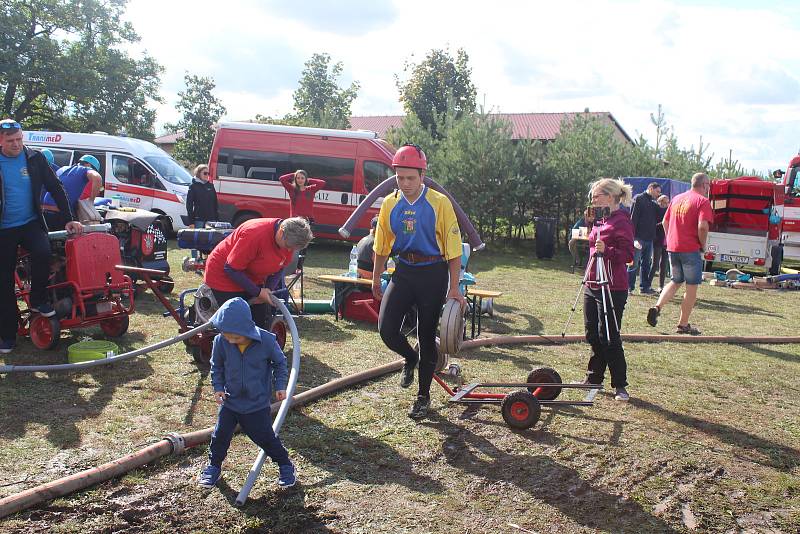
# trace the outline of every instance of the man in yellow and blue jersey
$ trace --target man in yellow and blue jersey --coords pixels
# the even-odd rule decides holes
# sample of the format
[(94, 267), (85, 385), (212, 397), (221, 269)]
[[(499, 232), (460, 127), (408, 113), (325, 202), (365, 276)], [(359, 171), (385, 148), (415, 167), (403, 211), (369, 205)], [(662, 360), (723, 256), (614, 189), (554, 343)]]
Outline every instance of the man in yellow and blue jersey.
[[(386, 346), (403, 357), (405, 361), (401, 374), (400, 386), (406, 388), (412, 385), (415, 367), (419, 364), (419, 387), (417, 397), (409, 412), (410, 418), (419, 419), (425, 417), (430, 406), (430, 388), (437, 360), (436, 331), (439, 317), (445, 298), (457, 300), (463, 308), (467, 305), (459, 290), (459, 281), (461, 257), (461, 234), (452, 205), (448, 198), (424, 185), (423, 176), (428, 164), (424, 153), (417, 145), (405, 145), (396, 152), (392, 165), (396, 173), (398, 189), (384, 199), (378, 218), (373, 249), (375, 253), (372, 293), (381, 303), (378, 326), (380, 334)], [(416, 306), (417, 312), (417, 333), (419, 344), (419, 355), (411, 346), (401, 330), (406, 313)], [(381, 292), (380, 276), (386, 260), (389, 255), (397, 257), (395, 270), (385, 293)]]

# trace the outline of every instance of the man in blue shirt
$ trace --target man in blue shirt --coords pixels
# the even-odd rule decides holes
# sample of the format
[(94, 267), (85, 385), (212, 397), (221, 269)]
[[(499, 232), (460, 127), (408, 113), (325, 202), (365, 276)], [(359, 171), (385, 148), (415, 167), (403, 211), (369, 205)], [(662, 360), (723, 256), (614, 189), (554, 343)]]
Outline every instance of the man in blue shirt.
[(9, 353), (15, 348), (18, 320), (18, 312), (14, 278), (18, 246), (22, 245), (31, 256), (30, 311), (48, 317), (56, 313), (48, 301), (47, 288), (51, 252), (40, 204), (42, 186), (52, 194), (60, 210), (68, 215), (70, 221), (65, 226), (69, 233), (80, 233), (83, 227), (74, 220), (64, 188), (41, 153), (24, 146), (21, 124), (10, 119), (0, 120), (0, 353)]
[[(90, 199), (92, 203), (102, 189), (102, 178), (99, 172), (101, 162), (94, 156), (87, 154), (80, 158), (76, 165), (69, 167), (64, 167), (56, 173), (66, 192), (73, 214), (78, 215), (78, 201), (83, 197), (87, 184), (91, 183), (91, 191), (85, 198)], [(52, 194), (48, 192), (43, 192), (42, 201), (42, 207), (45, 212), (45, 219), (50, 230), (63, 229), (65, 224), (69, 220), (66, 215), (59, 210)]]

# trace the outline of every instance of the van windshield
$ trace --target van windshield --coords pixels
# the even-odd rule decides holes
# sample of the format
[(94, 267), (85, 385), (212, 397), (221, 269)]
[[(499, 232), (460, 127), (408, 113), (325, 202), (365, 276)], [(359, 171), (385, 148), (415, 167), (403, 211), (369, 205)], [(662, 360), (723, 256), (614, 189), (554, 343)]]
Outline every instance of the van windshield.
[(145, 156), (145, 160), (158, 172), (158, 174), (171, 183), (179, 185), (189, 185), (192, 181), (192, 177), (190, 173), (168, 156)]

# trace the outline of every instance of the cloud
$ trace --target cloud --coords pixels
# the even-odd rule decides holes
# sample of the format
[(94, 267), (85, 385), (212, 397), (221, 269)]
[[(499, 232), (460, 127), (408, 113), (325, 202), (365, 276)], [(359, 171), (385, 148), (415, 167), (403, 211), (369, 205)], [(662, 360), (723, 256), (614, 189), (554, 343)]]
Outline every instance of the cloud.
[(753, 105), (770, 104), (794, 104), (800, 102), (800, 82), (781, 67), (761, 64), (739, 64), (731, 62), (715, 61), (709, 67), (709, 81), (725, 101), (730, 104), (749, 104)]
[[(317, 31), (354, 36), (367, 34), (372, 31), (390, 26), (397, 15), (396, 9), (392, 2), (384, 0), (341, 0), (334, 2), (327, 0), (304, 0), (300, 2), (285, 0), (272, 0), (266, 3), (269, 7), (271, 13), (279, 17), (297, 21)], [(296, 36), (302, 40), (302, 32)]]
[(651, 140), (655, 131), (648, 116), (661, 104), (682, 145), (696, 144), (701, 134), (719, 156), (730, 149), (747, 166), (781, 167), (797, 151), (800, 135), (800, 63), (795, 50), (800, 38), (800, 11), (790, 3), (768, 0), (762, 2), (657, 0), (639, 3), (628, 0), (537, 2), (494, 0), (490, 5), (476, 0), (432, 2), (428, 0), (309, 2), (226, 0), (223, 7), (210, 0), (182, 1), (130, 0), (128, 16), (142, 37), (142, 46), (165, 67), (161, 90), (168, 103), (158, 108), (158, 121), (171, 120), (177, 91), (183, 88), (183, 71), (214, 78), (230, 119), (250, 118), (256, 114), (281, 115), (291, 110), (291, 97), (305, 62), (314, 52), (326, 52), (344, 65), (341, 86), (358, 79), (362, 87), (352, 109), (358, 114), (394, 114), (402, 112), (393, 75), (402, 73), (405, 60), (418, 61), (434, 48), (465, 49), (469, 55), (479, 102), (490, 109), (511, 112), (610, 111), (630, 135), (641, 131)]

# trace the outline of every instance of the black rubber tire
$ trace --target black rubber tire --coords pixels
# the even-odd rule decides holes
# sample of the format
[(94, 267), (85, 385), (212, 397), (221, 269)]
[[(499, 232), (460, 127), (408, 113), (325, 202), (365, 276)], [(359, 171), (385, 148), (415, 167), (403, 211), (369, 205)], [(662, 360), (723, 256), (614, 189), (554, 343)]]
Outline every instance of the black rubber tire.
[(30, 329), (29, 333), (32, 343), (38, 348), (42, 350), (50, 350), (55, 348), (59, 342), (61, 329), (59, 320), (56, 316), (46, 317), (38, 314), (34, 314), (30, 322)]
[(176, 235), (169, 217), (165, 214), (161, 214), (156, 220), (160, 223), (165, 236), (169, 238), (174, 238)]
[(170, 294), (174, 290), (175, 284), (174, 280), (170, 276), (166, 276), (157, 282), (157, 287), (162, 294)]
[(531, 393), (526, 390), (520, 390), (507, 395), (503, 400), (501, 406), (501, 412), (504, 420), (509, 427), (520, 430), (527, 429), (533, 427), (539, 419), (541, 414), (541, 406), (536, 398)]
[[(534, 369), (528, 374), (526, 382), (531, 383), (563, 383), (559, 374), (555, 369), (548, 367), (539, 367)], [(539, 394), (535, 396), (539, 400), (555, 400), (560, 394), (563, 388), (551, 387), (541, 388)], [(528, 387), (527, 390), (533, 394), (537, 387)]]
[(772, 262), (768, 270), (768, 274), (773, 276), (781, 274), (781, 265), (783, 258), (783, 248), (779, 245), (774, 245), (771, 249), (771, 254)]
[(123, 336), (128, 331), (129, 325), (129, 315), (119, 315), (119, 316), (106, 319), (100, 322), (100, 327), (106, 336), (114, 338)]
[(259, 214), (252, 212), (243, 212), (235, 216), (232, 223), (234, 228), (238, 228), (240, 225), (249, 220), (254, 219), (259, 217)]
[(210, 353), (204, 354), (203, 346), (197, 345), (193, 345), (188, 348), (196, 364), (200, 366), (206, 367), (210, 365)]

